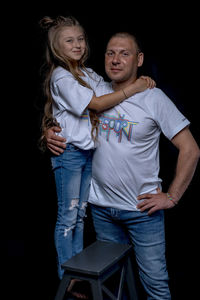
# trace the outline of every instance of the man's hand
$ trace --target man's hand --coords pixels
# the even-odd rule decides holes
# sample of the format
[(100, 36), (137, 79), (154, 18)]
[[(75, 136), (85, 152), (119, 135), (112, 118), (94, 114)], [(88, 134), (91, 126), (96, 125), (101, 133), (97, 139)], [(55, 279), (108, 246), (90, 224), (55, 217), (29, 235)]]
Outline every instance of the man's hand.
[(148, 215), (150, 215), (158, 210), (167, 209), (174, 207), (175, 205), (167, 196), (167, 194), (162, 192), (158, 189), (158, 193), (156, 194), (148, 194), (150, 193), (140, 195), (138, 196), (138, 200), (144, 200), (136, 206), (138, 207), (136, 208), (140, 209), (141, 212), (143, 212), (146, 210), (148, 210)]
[(58, 155), (59, 155), (64, 152), (64, 150), (66, 147), (66, 139), (59, 136), (54, 133), (56, 133), (61, 131), (61, 128), (56, 126), (50, 127), (52, 128), (47, 129), (44, 135), (46, 139), (47, 145), (47, 147), (53, 154)]

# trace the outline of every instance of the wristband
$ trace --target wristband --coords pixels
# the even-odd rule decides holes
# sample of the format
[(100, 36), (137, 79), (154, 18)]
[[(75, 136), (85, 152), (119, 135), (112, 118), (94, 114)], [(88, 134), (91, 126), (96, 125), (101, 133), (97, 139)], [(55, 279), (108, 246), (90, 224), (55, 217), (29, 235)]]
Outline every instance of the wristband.
[(173, 205), (177, 205), (178, 204), (173, 198), (170, 193), (167, 192), (167, 198), (175, 204)]

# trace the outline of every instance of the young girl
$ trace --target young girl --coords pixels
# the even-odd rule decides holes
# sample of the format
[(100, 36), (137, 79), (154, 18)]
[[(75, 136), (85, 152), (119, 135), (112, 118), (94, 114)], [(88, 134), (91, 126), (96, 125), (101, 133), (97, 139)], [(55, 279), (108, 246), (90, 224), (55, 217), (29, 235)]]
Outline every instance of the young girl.
[(46, 104), (42, 127), (44, 132), (50, 125), (49, 120), (54, 120), (54, 124), (58, 124), (62, 129), (60, 135), (66, 138), (67, 142), (67, 146), (63, 154), (51, 157), (56, 184), (58, 203), (58, 212), (55, 230), (55, 243), (58, 259), (58, 273), (60, 280), (64, 274), (60, 265), (82, 250), (83, 246), (83, 230), (84, 224), (83, 220), (85, 213), (89, 191), (91, 176), (92, 157), (95, 146), (95, 142), (98, 130), (98, 119), (96, 113), (112, 107), (134, 94), (154, 86), (154, 82), (149, 78), (138, 79), (135, 83), (130, 85), (124, 89), (110, 94), (97, 97), (95, 95), (95, 91), (99, 85), (104, 84), (103, 79), (92, 70), (85, 67), (84, 63), (88, 55), (88, 45), (85, 33), (82, 27), (74, 17), (64, 17), (60, 16), (53, 20), (48, 17), (43, 18), (40, 23), (43, 28), (47, 29), (48, 33), (48, 38), (46, 50), (46, 61), (48, 68), (45, 85)]

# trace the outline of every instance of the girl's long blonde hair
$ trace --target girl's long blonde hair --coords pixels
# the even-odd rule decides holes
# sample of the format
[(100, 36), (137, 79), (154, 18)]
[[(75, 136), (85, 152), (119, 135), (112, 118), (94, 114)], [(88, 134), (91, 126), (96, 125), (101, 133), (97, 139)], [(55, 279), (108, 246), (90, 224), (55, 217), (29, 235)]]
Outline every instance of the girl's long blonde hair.
[[(46, 148), (46, 143), (44, 134), (47, 129), (53, 126), (59, 126), (57, 120), (53, 117), (52, 110), (52, 105), (53, 99), (50, 90), (50, 83), (51, 77), (53, 72), (56, 67), (60, 66), (71, 72), (74, 77), (81, 85), (91, 89), (91, 88), (79, 75), (76, 69), (77, 63), (68, 57), (64, 56), (59, 50), (58, 43), (58, 38), (61, 31), (65, 27), (79, 26), (83, 31), (85, 37), (86, 43), (86, 49), (84, 54), (78, 62), (78, 67), (88, 72), (84, 64), (89, 54), (89, 47), (87, 39), (85, 32), (83, 28), (75, 18), (71, 16), (67, 17), (59, 16), (54, 19), (49, 17), (45, 17), (40, 21), (40, 25), (47, 33), (47, 40), (45, 58), (45, 63), (43, 67), (45, 67), (45, 79), (43, 85), (44, 94), (46, 102), (44, 108), (44, 115), (42, 121), (42, 135), (40, 141), (40, 145), (42, 149)], [(98, 132), (99, 119), (96, 113), (90, 110), (90, 118), (92, 126), (92, 138), (95, 140), (97, 136)]]

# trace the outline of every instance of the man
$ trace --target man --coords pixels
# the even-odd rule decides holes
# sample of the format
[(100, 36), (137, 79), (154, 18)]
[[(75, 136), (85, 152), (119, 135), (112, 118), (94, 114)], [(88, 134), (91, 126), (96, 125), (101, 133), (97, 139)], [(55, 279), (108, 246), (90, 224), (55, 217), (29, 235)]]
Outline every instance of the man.
[[(168, 282), (165, 254), (164, 218), (163, 209), (173, 208), (178, 202), (192, 179), (200, 154), (199, 149), (188, 127), (190, 122), (181, 114), (170, 100), (161, 90), (155, 88), (137, 94), (115, 107), (101, 114), (99, 130), (98, 145), (93, 158), (93, 170), (90, 195), (89, 200), (97, 239), (122, 243), (130, 242), (133, 244), (141, 281), (147, 293), (149, 299), (171, 299)], [(95, 92), (98, 95), (122, 89), (132, 82), (137, 79), (137, 71), (143, 62), (143, 56), (134, 37), (126, 33), (118, 33), (109, 40), (105, 56), (105, 65), (106, 73), (113, 83), (107, 83)], [(167, 193), (161, 192), (161, 180), (158, 176), (159, 170), (159, 139), (161, 131), (175, 146), (179, 151), (175, 176), (169, 188)], [(51, 131), (60, 129), (53, 128), (46, 135), (48, 147), (55, 154), (61, 153), (62, 139), (54, 135)]]

